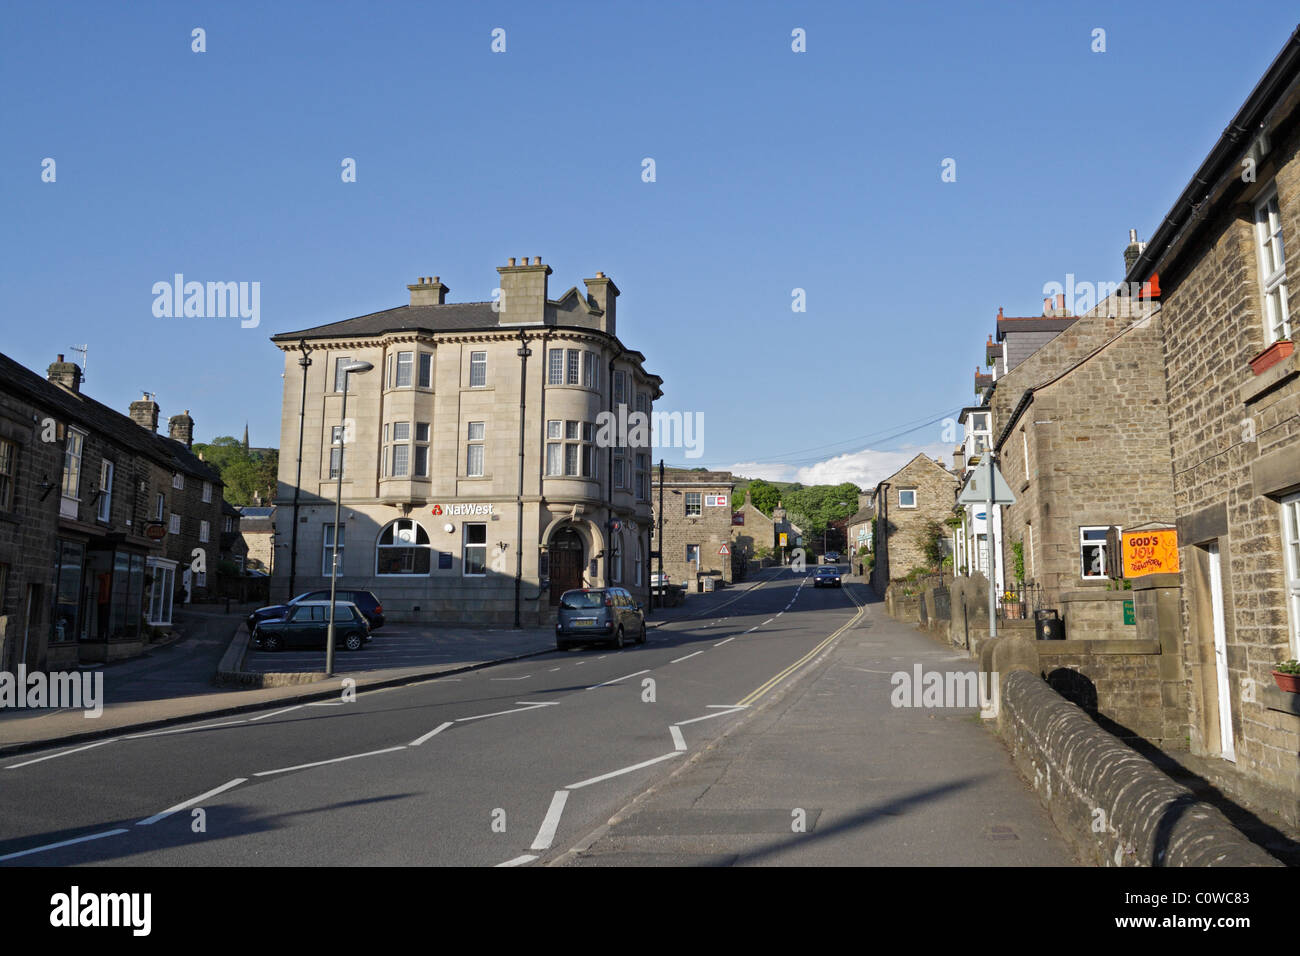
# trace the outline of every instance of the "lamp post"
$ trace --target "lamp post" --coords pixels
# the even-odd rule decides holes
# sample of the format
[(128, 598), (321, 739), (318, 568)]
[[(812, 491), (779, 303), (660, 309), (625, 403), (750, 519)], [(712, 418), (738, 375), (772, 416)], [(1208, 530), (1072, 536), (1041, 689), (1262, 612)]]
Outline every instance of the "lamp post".
[(296, 584), (296, 567), (299, 515), (299, 502), (301, 483), (303, 448), (303, 438), (305, 426), (305, 405), (308, 370), (312, 363), (309, 357), (311, 349), (304, 338), (300, 343), (301, 356), (297, 363), (302, 370), (302, 396), (300, 406), (300, 430), (297, 465), (297, 476), (295, 481), (293, 498), (289, 586), (287, 600), (293, 598)]
[(346, 409), (350, 383), (349, 376), (353, 373), (363, 373), (373, 369), (373, 364), (363, 361), (355, 360), (339, 366), (344, 375), (343, 400), (341, 414), (340, 448), (339, 465), (336, 489), (336, 506), (333, 527), (333, 549), (331, 567), (330, 607), (327, 637), (327, 645), (325, 677), (333, 676), (335, 640), (335, 605), (336, 599), (341, 507), (341, 495), (345, 458), (347, 424)]

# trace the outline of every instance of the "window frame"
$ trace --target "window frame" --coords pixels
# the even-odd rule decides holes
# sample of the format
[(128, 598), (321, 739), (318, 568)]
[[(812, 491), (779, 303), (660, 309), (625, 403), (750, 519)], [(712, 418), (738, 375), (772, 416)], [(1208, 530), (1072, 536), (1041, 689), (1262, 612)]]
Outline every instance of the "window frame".
[[(1254, 203), (1254, 240), (1261, 298), (1261, 317), (1264, 323), (1266, 345), (1270, 346), (1289, 337), (1296, 331), (1290, 313), (1285, 250), (1282, 234), (1282, 221), (1277, 188), (1274, 184)], [(1281, 263), (1274, 269), (1271, 261), (1276, 257)], [(1279, 319), (1272, 314), (1275, 307), (1280, 314)], [(1276, 217), (1276, 228), (1272, 225)]]
[(685, 517), (702, 516), (703, 496), (702, 492), (694, 492), (688, 491), (684, 493)]
[[(465, 458), (466, 468), (465, 477), (480, 478), (486, 477), (486, 421), (471, 421), (466, 423), (466, 453)], [(473, 437), (475, 425), (479, 426), (479, 437)], [(477, 452), (477, 471), (474, 470), (475, 460), (475, 452)]]
[[(418, 520), (409, 517), (396, 519), (383, 526), (376, 538), (375, 551), (375, 577), (410, 579), (408, 578), (428, 577), (432, 574), (434, 549), (430, 535)], [(414, 559), (414, 552), (422, 549), (427, 555), (428, 568), (424, 571), (381, 571), (380, 555), (381, 551), (410, 551)], [(400, 530), (410, 530), (414, 532), (415, 543), (395, 543)], [(384, 545), (381, 540), (390, 527), (393, 531), (391, 537), (394, 543)], [(409, 525), (410, 529), (398, 527), (402, 525)]]
[[(462, 526), (462, 577), (486, 577), (488, 568), (486, 560), (487, 546), (487, 524), (480, 522), (464, 522)], [(471, 566), (469, 559), (469, 552), (471, 548), (482, 549), (482, 557), (478, 567), (482, 569), (474, 573), (468, 570)], [(482, 529), (483, 542), (469, 542), (470, 529)]]
[(98, 484), (99, 497), (97, 503), (97, 520), (106, 523), (111, 521), (112, 496), (114, 473), (114, 463), (111, 459), (105, 458), (101, 460), (101, 469)]
[(0, 439), (0, 511), (8, 512), (13, 510), (18, 464), (19, 447), (17, 443), (6, 439)]
[[(1109, 580), (1106, 571), (1107, 562), (1106, 541), (1106, 535), (1110, 526), (1079, 526), (1079, 547), (1078, 554), (1080, 561), (1080, 579), (1088, 581), (1096, 581)], [(1100, 559), (1100, 573), (1095, 575), (1084, 573), (1085, 566), (1084, 559), (1084, 546), (1098, 548)], [(1101, 538), (1085, 538), (1085, 532), (1101, 532)]]
[(333, 533), (336, 527), (333, 522), (323, 522), (322, 527), (322, 553), (321, 576), (327, 580), (344, 578), (346, 539), (346, 524), (341, 523), (337, 526), (343, 533), (339, 536), (338, 555), (338, 562), (331, 567), (333, 560)]
[[(898, 488), (898, 507), (902, 510), (915, 510), (918, 506), (918, 497), (916, 488)], [(902, 501), (904, 493), (912, 495), (911, 504), (906, 504)]]
[(64, 471), (62, 479), (62, 498), (73, 501), (80, 501), (81, 479), (86, 440), (88, 433), (70, 425), (65, 436), (64, 461)]
[[(475, 350), (469, 352), (469, 361), (468, 382), (470, 388), (487, 388), (487, 350)], [(475, 383), (476, 373), (476, 367), (479, 373), (477, 377), (482, 380)]]
[(1290, 623), (1290, 656), (1294, 659), (1300, 659), (1300, 492), (1295, 492), (1281, 497), (1282, 520), (1281, 527), (1284, 556), (1285, 584), (1284, 588)]

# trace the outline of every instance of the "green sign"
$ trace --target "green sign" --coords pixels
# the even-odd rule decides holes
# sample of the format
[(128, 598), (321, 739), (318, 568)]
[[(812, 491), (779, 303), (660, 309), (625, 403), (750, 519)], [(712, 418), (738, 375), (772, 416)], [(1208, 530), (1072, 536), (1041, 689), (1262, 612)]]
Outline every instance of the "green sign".
[(1134, 603), (1133, 599), (1126, 599), (1123, 603), (1123, 623), (1126, 625), (1136, 625)]

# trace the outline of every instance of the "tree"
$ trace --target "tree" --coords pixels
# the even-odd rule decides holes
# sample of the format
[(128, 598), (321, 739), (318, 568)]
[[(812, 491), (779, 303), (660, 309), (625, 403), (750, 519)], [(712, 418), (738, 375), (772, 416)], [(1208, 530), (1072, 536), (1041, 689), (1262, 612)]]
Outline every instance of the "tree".
[(762, 479), (755, 479), (748, 485), (748, 493), (749, 499), (759, 511), (770, 518), (781, 500), (781, 491), (774, 485)]
[(208, 443), (196, 443), (193, 447), (194, 454), (201, 454), (205, 462), (218, 471), (225, 488), (223, 498), (232, 505), (252, 505), (257, 494), (266, 502), (274, 496), (278, 478), (278, 451), (273, 449), (265, 453), (246, 449), (241, 441), (230, 436), (221, 436)]

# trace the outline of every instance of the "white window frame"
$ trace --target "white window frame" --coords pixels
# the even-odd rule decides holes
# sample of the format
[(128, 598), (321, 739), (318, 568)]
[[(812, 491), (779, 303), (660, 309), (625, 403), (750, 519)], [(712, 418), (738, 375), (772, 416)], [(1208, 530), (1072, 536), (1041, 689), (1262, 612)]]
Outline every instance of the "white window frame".
[(111, 518), (111, 508), (114, 468), (114, 463), (108, 459), (102, 459), (101, 464), (101, 471), (99, 481), (99, 497), (97, 505), (97, 516), (99, 521), (108, 522)]
[[(15, 494), (17, 464), (19, 449), (17, 443), (11, 441), (0, 439), (0, 510), (7, 511), (12, 511)], [(0, 594), (1, 601), (4, 594)]]
[(701, 492), (688, 492), (684, 492), (684, 499), (685, 515), (688, 517), (702, 515), (703, 497)]
[(1290, 623), (1290, 658), (1300, 660), (1300, 491), (1285, 496), (1281, 499), (1282, 517), (1282, 541), (1286, 559), (1286, 592)]
[(210, 523), (206, 520), (200, 520), (199, 541), (201, 543), (208, 543), (210, 539)]
[[(1107, 563), (1106, 540), (1105, 536), (1109, 526), (1079, 526), (1079, 549), (1078, 554), (1080, 561), (1080, 579), (1094, 581), (1107, 579), (1106, 569)], [(1085, 546), (1100, 548), (1100, 572), (1096, 574), (1084, 574), (1083, 551)], [(1085, 533), (1090, 531), (1103, 533), (1101, 538), (1085, 539)]]
[(341, 394), (347, 386), (349, 376), (343, 371), (343, 367), (351, 361), (350, 357), (346, 356), (340, 356), (335, 358), (334, 371), (333, 392)]
[(426, 351), (417, 351), (415, 383), (417, 388), (428, 389), (433, 388), (433, 353)]
[(169, 520), (169, 534), (179, 535), (181, 532), (181, 515), (172, 511)]
[[(469, 387), (474, 388), (481, 388), (487, 386), (487, 351), (471, 351), (469, 361)], [(475, 382), (477, 366), (480, 373), (477, 377), (482, 381)]]
[(344, 448), (343, 444), (344, 426), (335, 424), (331, 429), (331, 439), (330, 456), (328, 470), (328, 478), (334, 480), (343, 477), (344, 459)]
[(183, 474), (179, 472), (173, 473), (172, 484), (173, 489), (183, 490), (184, 486), (184, 478)]
[(62, 485), (62, 498), (72, 501), (80, 501), (81, 472), (83, 460), (85, 440), (88, 434), (69, 425), (65, 441), (64, 470)]
[(415, 380), (415, 352), (411, 350), (403, 350), (396, 353), (394, 388), (412, 388)]
[[(412, 518), (395, 519), (382, 529), (376, 539), (375, 576), (407, 579), (431, 576), (434, 566), (434, 551), (431, 540), (427, 532), (419, 522)], [(379, 559), (382, 552), (396, 549), (413, 551), (423, 549), (428, 552), (429, 571), (424, 572), (413, 571), (381, 572)], [(393, 530), (393, 544), (381, 544), (384, 533), (391, 526)], [(398, 536), (403, 533), (410, 533), (412, 540), (398, 543)]]
[(564, 385), (565, 371), (565, 349), (553, 346), (547, 350), (548, 361), (547, 380), (547, 385)]
[[(913, 510), (918, 507), (917, 496), (917, 489), (913, 488), (900, 488), (898, 491), (898, 508), (906, 510)], [(904, 494), (912, 495), (910, 504), (904, 502)]]
[(163, 522), (165, 510), (165, 495), (159, 491), (156, 496), (155, 521), (159, 523)]
[(485, 477), (486, 455), (485, 447), (486, 427), (485, 422), (467, 422), (466, 457), (466, 477)]
[[(326, 580), (330, 580), (332, 576), (341, 580), (344, 576), (346, 541), (346, 524), (340, 524), (339, 528), (343, 533), (339, 536), (338, 557), (337, 566), (332, 566), (333, 557), (334, 531), (335, 525), (331, 522), (327, 522), (323, 524), (322, 541), (322, 575)], [(337, 572), (332, 575), (331, 571)]]
[[(486, 555), (487, 551), (487, 523), (462, 523), (462, 577), (486, 577), (487, 573)], [(482, 550), (482, 558), (480, 562), (482, 570), (478, 572), (469, 572), (470, 563), (468, 559), (470, 548)], [(471, 543), (469, 539), (470, 528), (481, 528), (483, 532), (483, 541)]]
[(1282, 240), (1280, 207), (1275, 186), (1255, 204), (1255, 239), (1266, 344), (1270, 346), (1280, 340), (1289, 338), (1293, 331), (1290, 315), (1286, 274), (1285, 248)]

